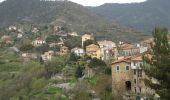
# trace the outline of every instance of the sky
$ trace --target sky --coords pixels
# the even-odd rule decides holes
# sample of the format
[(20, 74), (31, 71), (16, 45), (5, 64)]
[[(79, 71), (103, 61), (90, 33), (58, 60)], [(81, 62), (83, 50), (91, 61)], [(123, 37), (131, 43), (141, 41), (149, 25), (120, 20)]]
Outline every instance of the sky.
[[(147, 0), (68, 0), (85, 6), (97, 6), (101, 5), (105, 3), (134, 3), (143, 2)], [(0, 0), (0, 2), (4, 1), (5, 0)]]
[(101, 5), (105, 3), (137, 3), (147, 1), (145, 0), (69, 0), (85, 6), (97, 6)]

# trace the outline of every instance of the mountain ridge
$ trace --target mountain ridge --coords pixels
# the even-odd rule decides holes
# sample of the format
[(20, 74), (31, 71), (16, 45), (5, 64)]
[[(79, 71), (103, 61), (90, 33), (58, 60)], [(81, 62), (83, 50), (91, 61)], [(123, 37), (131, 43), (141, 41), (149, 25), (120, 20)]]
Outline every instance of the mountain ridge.
[(145, 32), (149, 32), (156, 26), (164, 26), (169, 28), (170, 30), (170, 23), (167, 22), (170, 20), (170, 15), (168, 15), (170, 12), (169, 10), (170, 8), (169, 6), (170, 2), (169, 0), (163, 0), (165, 1), (159, 0), (148, 0), (145, 2), (140, 3), (124, 4), (117, 4), (113, 3), (107, 4), (109, 3), (96, 7), (88, 7), (90, 10), (98, 14), (102, 15), (107, 18), (117, 22), (123, 25), (126, 25), (133, 28), (145, 31)]
[[(94, 13), (87, 8), (78, 4), (68, 1), (70, 2), (58, 1), (50, 1), (30, 0), (9, 0), (2, 2), (0, 5), (0, 15), (0, 26), (6, 26), (11, 25), (22, 22), (30, 22), (38, 24), (56, 25), (63, 26), (67, 27), (69, 31), (76, 31), (82, 34), (90, 32), (95, 32), (98, 36), (103, 38), (106, 37), (113, 40), (115, 39), (124, 40), (131, 40), (129, 41), (135, 40), (133, 41), (139, 40), (145, 36), (146, 34), (140, 32), (126, 27), (123, 27), (116, 23), (113, 23), (107, 19), (95, 13)], [(129, 38), (128, 35), (132, 35)]]

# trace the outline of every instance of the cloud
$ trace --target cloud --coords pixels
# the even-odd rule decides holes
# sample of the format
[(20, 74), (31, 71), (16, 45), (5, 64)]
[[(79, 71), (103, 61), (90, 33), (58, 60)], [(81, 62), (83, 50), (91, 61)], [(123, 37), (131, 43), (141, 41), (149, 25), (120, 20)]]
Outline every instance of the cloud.
[(70, 0), (70, 1), (86, 6), (97, 6), (101, 5), (105, 3), (128, 3), (139, 2), (143, 2), (147, 0)]

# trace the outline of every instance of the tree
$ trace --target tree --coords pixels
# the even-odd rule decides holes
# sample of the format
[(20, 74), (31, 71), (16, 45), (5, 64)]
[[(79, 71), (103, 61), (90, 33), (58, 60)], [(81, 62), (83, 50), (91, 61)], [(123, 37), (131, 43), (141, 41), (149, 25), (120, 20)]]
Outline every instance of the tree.
[(56, 35), (51, 35), (47, 37), (46, 40), (47, 43), (54, 42), (59, 42), (60, 40), (60, 36)]
[(33, 49), (33, 45), (31, 44), (26, 44), (22, 45), (19, 49), (22, 51), (29, 51)]
[(79, 65), (76, 70), (75, 77), (77, 78), (81, 78), (83, 75), (83, 67), (82, 69)]
[(96, 44), (97, 46), (97, 42), (94, 40), (86, 40), (83, 45), (83, 48), (85, 51), (86, 47), (87, 46), (91, 44)]
[(91, 59), (91, 60), (89, 64), (90, 69), (91, 68), (95, 68), (99, 67), (103, 68), (107, 66), (106, 63), (99, 59), (95, 58)]
[(168, 29), (164, 28), (160, 28), (158, 27), (153, 30), (154, 43), (151, 44), (152, 50), (151, 55), (152, 53), (152, 58), (150, 59), (144, 56), (144, 60), (145, 64), (144, 65), (144, 69), (147, 75), (150, 77), (156, 78), (160, 83), (161, 84), (152, 84), (149, 80), (149, 83), (147, 79), (147, 81), (149, 86), (157, 91), (162, 98), (168, 100), (170, 97), (170, 45), (169, 45), (167, 36), (168, 34)]
[(75, 61), (73, 62), (79, 61), (77, 60), (81, 58), (74, 53), (71, 53), (70, 56), (69, 61)]
[(65, 41), (65, 45), (71, 49), (77, 47), (81, 47), (81, 38), (79, 37), (75, 37), (67, 36), (66, 40)]

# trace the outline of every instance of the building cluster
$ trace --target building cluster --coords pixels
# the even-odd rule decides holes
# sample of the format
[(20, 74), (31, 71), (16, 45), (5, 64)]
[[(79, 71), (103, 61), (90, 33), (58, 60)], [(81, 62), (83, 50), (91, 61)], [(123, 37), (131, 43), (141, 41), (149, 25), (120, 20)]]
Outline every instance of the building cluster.
[[(44, 45), (48, 45), (50, 48), (59, 47), (59, 52), (55, 52), (52, 50), (46, 52), (40, 55), (40, 56), (44, 62), (51, 61), (54, 55), (66, 55), (71, 52), (81, 57), (88, 56), (92, 58), (96, 58), (104, 61), (109, 64), (111, 64), (112, 76), (112, 89), (113, 95), (126, 100), (132, 100), (139, 94), (148, 94), (153, 95), (155, 94), (159, 99), (159, 97), (155, 92), (155, 91), (145, 85), (144, 79), (148, 78), (141, 66), (145, 65), (144, 64), (142, 57), (142, 56), (146, 54), (149, 58), (153, 57), (149, 54), (146, 53), (151, 50), (150, 44), (153, 43), (153, 38), (143, 41), (139, 43), (134, 43), (134, 44), (126, 42), (122, 42), (116, 43), (112, 41), (106, 40), (101, 40), (99, 41), (95, 40), (95, 37), (93, 33), (89, 33), (91, 34), (85, 34), (81, 36), (81, 38), (82, 44), (81, 42), (82, 47), (76, 47), (70, 50), (69, 51), (69, 47), (65, 46), (64, 41), (61, 37), (59, 42), (57, 42), (47, 43), (44, 39), (38, 38), (32, 41), (32, 45), (35, 47), (43, 46)], [(25, 52), (20, 55), (26, 60), (31, 59), (36, 59), (39, 57), (35, 54), (31, 53), (25, 53)], [(14, 41), (11, 36), (10, 36), (5, 35), (1, 37), (1, 41), (7, 44), (13, 44)], [(17, 31), (18, 33), (18, 38), (22, 38), (23, 30), (18, 28), (14, 26), (11, 26), (7, 29), (10, 31)], [(62, 32), (63, 28), (64, 27), (57, 26), (53, 27), (55, 32), (58, 32), (57, 35), (64, 36)], [(71, 32), (73, 33), (68, 33), (67, 35), (75, 37), (80, 36), (75, 32)], [(34, 27), (31, 31), (35, 33), (39, 31), (38, 28)], [(154, 79), (153, 79), (155, 83), (159, 83)], [(86, 43), (90, 41), (90, 44)]]
[[(86, 46), (84, 51), (86, 52), (84, 53), (92, 58), (97, 58), (102, 60), (106, 62), (111, 64), (112, 74), (112, 83), (113, 95), (116, 96), (120, 96), (117, 98), (121, 98), (127, 100), (134, 100), (139, 94), (148, 95), (155, 95), (157, 100), (158, 99), (160, 98), (159, 95), (157, 95), (155, 91), (150, 88), (146, 85), (145, 84), (144, 80), (147, 78), (148, 78), (143, 69), (142, 68), (143, 64), (144, 66), (143, 58), (142, 58), (146, 53), (149, 58), (151, 58), (151, 54), (147, 54), (151, 49), (150, 44), (153, 43), (153, 38), (147, 40), (140, 42), (142, 43), (135, 43), (133, 44), (125, 42), (113, 43), (115, 42), (105, 40), (101, 41), (97, 41), (97, 42)], [(84, 47), (87, 40), (94, 40), (94, 35), (92, 34), (86, 34), (82, 36), (82, 47)], [(155, 80), (154, 82), (158, 83), (156, 80), (157, 79), (153, 79)]]

